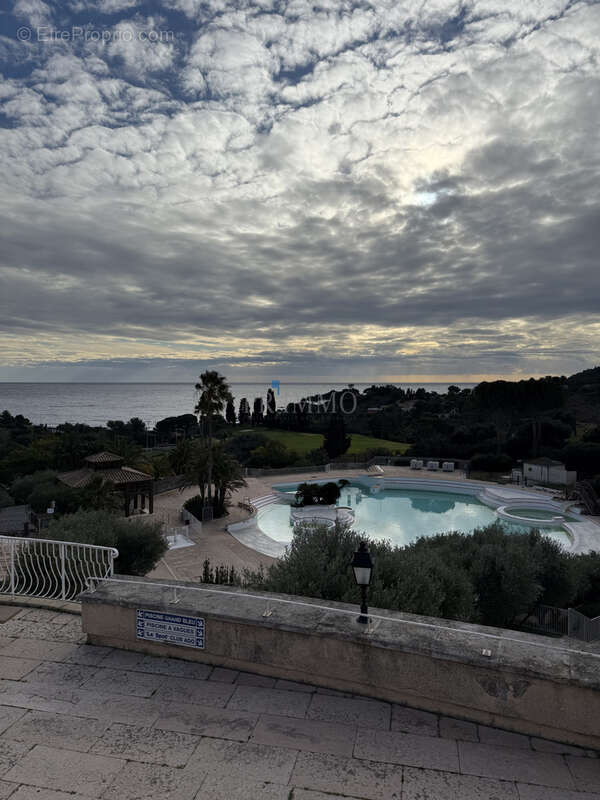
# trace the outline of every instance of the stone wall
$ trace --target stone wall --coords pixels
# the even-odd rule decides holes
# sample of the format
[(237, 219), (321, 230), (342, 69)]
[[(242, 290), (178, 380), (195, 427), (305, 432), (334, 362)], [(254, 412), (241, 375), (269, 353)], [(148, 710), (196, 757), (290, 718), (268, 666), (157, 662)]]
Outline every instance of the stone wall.
[[(538, 636), (373, 609), (371, 625), (363, 626), (356, 621), (357, 609), (343, 604), (224, 588), (188, 585), (126, 578), (103, 583), (94, 591), (81, 595), (83, 627), (91, 643), (186, 659), (352, 692), (532, 735), (600, 749), (600, 655)], [(146, 641), (136, 637), (136, 609), (158, 610), (204, 618), (206, 638), (204, 649)]]

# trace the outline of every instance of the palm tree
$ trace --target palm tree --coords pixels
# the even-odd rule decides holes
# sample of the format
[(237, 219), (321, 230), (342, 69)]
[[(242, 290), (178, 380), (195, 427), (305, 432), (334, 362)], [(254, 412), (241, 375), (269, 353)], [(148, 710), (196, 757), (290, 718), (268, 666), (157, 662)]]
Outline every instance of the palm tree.
[(195, 389), (199, 394), (199, 398), (194, 410), (198, 418), (206, 419), (207, 431), (208, 457), (207, 469), (208, 497), (208, 504), (212, 506), (212, 478), (213, 464), (212, 441), (212, 425), (214, 415), (222, 413), (227, 403), (233, 400), (226, 378), (215, 371), (207, 370), (200, 375), (200, 382), (195, 384)]

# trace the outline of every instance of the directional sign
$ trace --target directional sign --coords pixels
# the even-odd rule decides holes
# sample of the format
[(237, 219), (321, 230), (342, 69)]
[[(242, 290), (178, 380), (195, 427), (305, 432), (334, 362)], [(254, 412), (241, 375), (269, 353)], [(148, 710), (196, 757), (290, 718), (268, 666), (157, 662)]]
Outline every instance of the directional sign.
[(152, 641), (203, 649), (205, 634), (205, 622), (203, 618), (193, 617), (154, 611), (138, 609), (136, 613), (136, 638)]

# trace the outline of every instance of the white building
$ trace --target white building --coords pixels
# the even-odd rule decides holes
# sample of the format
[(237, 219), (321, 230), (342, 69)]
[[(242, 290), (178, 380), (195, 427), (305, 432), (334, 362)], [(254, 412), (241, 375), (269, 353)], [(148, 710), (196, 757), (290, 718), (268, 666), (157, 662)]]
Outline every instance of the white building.
[(567, 486), (576, 482), (577, 474), (575, 471), (568, 471), (563, 463), (549, 458), (538, 458), (523, 461), (523, 483), (526, 485), (535, 484), (539, 484), (551, 486)]

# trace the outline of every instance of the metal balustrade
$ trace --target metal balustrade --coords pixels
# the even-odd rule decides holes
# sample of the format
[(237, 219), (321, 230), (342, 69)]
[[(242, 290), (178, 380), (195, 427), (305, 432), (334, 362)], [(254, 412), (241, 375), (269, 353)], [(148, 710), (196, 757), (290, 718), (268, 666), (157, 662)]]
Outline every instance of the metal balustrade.
[(112, 577), (118, 552), (115, 548), (43, 539), (0, 536), (0, 594), (14, 596), (25, 596), (49, 599), (73, 600), (85, 589), (90, 579), (102, 579)]

